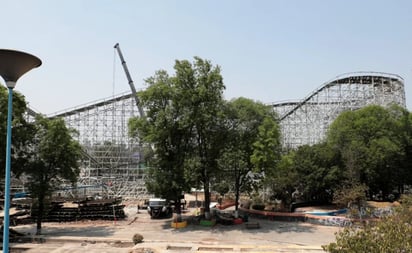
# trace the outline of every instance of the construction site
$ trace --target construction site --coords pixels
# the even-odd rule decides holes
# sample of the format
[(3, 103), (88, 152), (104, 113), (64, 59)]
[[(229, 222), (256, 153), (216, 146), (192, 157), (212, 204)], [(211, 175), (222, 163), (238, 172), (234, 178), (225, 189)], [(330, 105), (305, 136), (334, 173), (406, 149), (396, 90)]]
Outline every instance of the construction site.
[[(47, 118), (63, 118), (67, 126), (78, 131), (78, 140), (82, 147), (83, 156), (80, 164), (81, 172), (76, 186), (62, 185), (60, 190), (54, 194), (61, 198), (80, 199), (77, 201), (96, 199), (115, 199), (132, 200), (142, 203), (151, 196), (147, 191), (145, 185), (146, 167), (142, 155), (142, 148), (138, 141), (128, 135), (128, 122), (131, 118), (143, 116), (145, 111), (140, 105), (135, 86), (118, 43), (113, 47), (119, 58), (128, 81), (130, 92), (112, 96), (48, 115)], [(405, 107), (405, 98), (404, 81), (400, 75), (376, 72), (356, 72), (344, 74), (322, 84), (307, 96), (299, 101), (285, 101), (269, 104), (278, 115), (281, 131), (281, 140), (284, 149), (293, 149), (306, 144), (314, 144), (320, 142), (324, 137), (329, 126), (341, 112), (349, 110), (356, 110), (368, 105), (375, 105), (388, 106), (394, 104)], [(12, 193), (18, 193), (25, 192), (24, 180), (15, 178), (12, 181)], [(27, 114), (29, 118), (39, 113), (29, 108)]]
[[(144, 110), (141, 106), (135, 87), (119, 45), (113, 46), (119, 57), (131, 91), (44, 116), (48, 118), (63, 118), (67, 127), (75, 129), (78, 133), (77, 139), (82, 148), (81, 171), (76, 185), (64, 184), (53, 194), (54, 198), (49, 204), (48, 213), (44, 214), (43, 221), (62, 224), (74, 222), (84, 228), (83, 222), (91, 224), (117, 225), (130, 226), (139, 218), (143, 221), (149, 217), (145, 212), (139, 212), (139, 206), (144, 206), (145, 201), (153, 196), (147, 191), (145, 184), (147, 168), (143, 158), (143, 149), (138, 140), (128, 135), (128, 121), (132, 118), (144, 116)], [(323, 84), (300, 101), (285, 101), (269, 104), (277, 114), (281, 131), (281, 142), (285, 150), (294, 149), (302, 145), (318, 143), (324, 139), (329, 126), (343, 111), (356, 110), (369, 105), (378, 105), (386, 107), (394, 104), (405, 108), (404, 80), (399, 76), (394, 74), (373, 72), (355, 72), (339, 76)], [(38, 212), (28, 196), (24, 178), (11, 178), (12, 206), (10, 214), (12, 225), (23, 225), (19, 233), (33, 233), (33, 223)], [(32, 121), (36, 115), (41, 113), (29, 108), (26, 115)], [(165, 228), (169, 226), (168, 220), (159, 222)], [(194, 210), (186, 209), (187, 215), (191, 215)], [(196, 204), (190, 208), (199, 208), (196, 194)], [(127, 236), (131, 237), (133, 231), (128, 231)], [(64, 230), (65, 235), (69, 232)]]

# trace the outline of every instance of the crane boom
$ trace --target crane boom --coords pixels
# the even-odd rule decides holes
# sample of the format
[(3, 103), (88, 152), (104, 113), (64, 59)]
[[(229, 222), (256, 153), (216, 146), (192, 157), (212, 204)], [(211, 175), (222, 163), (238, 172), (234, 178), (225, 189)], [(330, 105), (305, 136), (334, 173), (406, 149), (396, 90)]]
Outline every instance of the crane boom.
[(119, 43), (116, 43), (114, 46), (115, 50), (116, 48), (120, 59), (125, 73), (130, 87), (135, 99), (135, 101), (139, 111), (140, 117), (144, 117), (145, 115), (142, 107), (141, 106), (139, 98), (138, 98), (136, 90), (132, 79), (126, 64), (126, 62), (123, 57), (123, 55), (120, 48)]

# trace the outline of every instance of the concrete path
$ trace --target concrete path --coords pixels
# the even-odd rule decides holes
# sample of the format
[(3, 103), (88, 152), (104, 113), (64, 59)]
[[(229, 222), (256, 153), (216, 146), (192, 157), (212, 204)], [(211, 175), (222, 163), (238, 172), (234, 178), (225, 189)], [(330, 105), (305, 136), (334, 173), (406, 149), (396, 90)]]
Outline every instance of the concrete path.
[[(148, 253), (153, 252), (243, 252), (323, 252), (320, 246), (335, 241), (334, 233), (342, 229), (337, 227), (318, 226), (306, 223), (292, 222), (279, 222), (264, 220), (250, 219), (260, 223), (260, 229), (247, 229), (243, 224), (226, 226), (218, 224), (212, 227), (207, 227), (191, 224), (184, 228), (177, 229), (171, 228), (171, 219), (150, 219), (149, 215), (143, 209), (136, 215), (136, 208), (130, 207), (125, 209), (129, 219), (115, 222), (97, 221), (62, 223), (44, 223), (41, 237), (34, 236), (35, 230), (35, 224), (12, 227), (17, 231), (25, 233), (35, 242), (41, 240), (46, 243), (25, 243), (11, 244), (11, 249), (25, 248), (26, 252), (52, 252), (56, 253), (71, 252), (85, 252), (89, 253), (98, 252), (144, 252)], [(136, 232), (144, 236), (144, 242), (134, 246), (131, 239)]]

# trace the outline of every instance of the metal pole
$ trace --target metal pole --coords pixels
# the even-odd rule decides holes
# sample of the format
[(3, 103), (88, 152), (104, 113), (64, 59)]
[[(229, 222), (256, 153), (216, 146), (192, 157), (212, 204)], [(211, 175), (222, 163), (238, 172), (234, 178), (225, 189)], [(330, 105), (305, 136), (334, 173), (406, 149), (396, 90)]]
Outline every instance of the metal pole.
[(12, 111), (13, 89), (8, 87), (8, 107), (7, 130), (6, 154), (5, 184), (4, 199), (4, 213), (3, 236), (3, 252), (8, 253), (9, 251), (9, 222), (10, 196), (11, 196), (10, 191), (11, 163), (11, 144), (12, 126), (11, 128), (12, 122)]

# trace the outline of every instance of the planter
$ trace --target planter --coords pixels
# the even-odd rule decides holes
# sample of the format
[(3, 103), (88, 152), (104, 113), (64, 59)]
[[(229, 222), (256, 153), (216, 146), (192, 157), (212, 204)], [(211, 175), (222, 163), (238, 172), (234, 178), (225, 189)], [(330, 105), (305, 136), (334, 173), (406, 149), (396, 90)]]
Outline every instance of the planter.
[(174, 228), (183, 228), (187, 226), (187, 221), (177, 222), (172, 221), (171, 223), (171, 227)]
[(233, 220), (233, 223), (236, 224), (242, 224), (243, 223), (243, 219), (241, 218), (237, 218)]
[(214, 226), (216, 222), (215, 220), (201, 220), (200, 223), (200, 225), (205, 226)]

